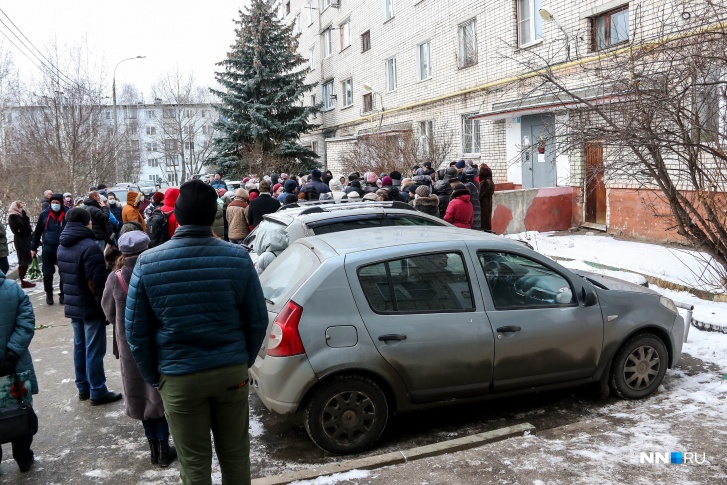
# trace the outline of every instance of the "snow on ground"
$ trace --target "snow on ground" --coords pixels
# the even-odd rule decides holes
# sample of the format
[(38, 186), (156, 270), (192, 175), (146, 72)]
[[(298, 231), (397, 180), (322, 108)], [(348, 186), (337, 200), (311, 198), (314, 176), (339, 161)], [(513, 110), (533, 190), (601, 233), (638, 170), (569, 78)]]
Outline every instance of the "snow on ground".
[(711, 257), (701, 252), (646, 243), (619, 240), (603, 235), (560, 235), (556, 236), (552, 233), (529, 232), (511, 235), (507, 237), (528, 241), (534, 249), (544, 255), (590, 262), (623, 269), (660, 278), (672, 282), (707, 291), (714, 291), (719, 275), (715, 270), (708, 267), (707, 262), (711, 261)]
[(295, 481), (289, 485), (332, 485), (343, 481), (347, 482), (353, 480), (366, 478), (371, 475), (371, 471), (361, 470), (353, 470), (343, 473), (337, 473), (332, 475), (319, 477), (313, 480)]

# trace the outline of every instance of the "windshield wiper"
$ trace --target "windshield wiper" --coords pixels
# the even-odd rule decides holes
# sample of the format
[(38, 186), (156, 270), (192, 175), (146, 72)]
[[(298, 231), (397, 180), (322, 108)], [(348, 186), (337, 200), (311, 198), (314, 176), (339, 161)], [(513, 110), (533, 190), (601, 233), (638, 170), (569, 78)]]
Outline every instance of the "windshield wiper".
[(267, 298), (265, 298), (266, 303), (268, 303), (272, 305), (276, 304), (274, 302), (274, 301), (271, 300)]

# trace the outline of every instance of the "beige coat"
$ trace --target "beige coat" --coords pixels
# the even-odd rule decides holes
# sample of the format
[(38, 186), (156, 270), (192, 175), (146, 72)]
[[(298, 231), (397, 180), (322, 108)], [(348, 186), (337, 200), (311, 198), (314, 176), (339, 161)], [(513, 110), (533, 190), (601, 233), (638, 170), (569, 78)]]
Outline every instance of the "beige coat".
[(247, 207), (242, 206), (246, 204), (239, 200), (235, 200), (228, 205), (226, 214), (228, 222), (228, 239), (233, 240), (243, 240), (249, 233), (249, 228), (247, 220)]

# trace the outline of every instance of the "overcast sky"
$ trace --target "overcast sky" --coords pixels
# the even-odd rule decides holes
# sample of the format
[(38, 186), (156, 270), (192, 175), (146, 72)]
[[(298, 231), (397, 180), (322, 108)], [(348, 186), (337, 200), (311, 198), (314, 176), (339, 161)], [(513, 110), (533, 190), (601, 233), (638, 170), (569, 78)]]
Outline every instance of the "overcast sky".
[(21, 44), (11, 31), (15, 31), (8, 17), (28, 39), (21, 38), (26, 45), (33, 44), (43, 53), (55, 42), (59, 47), (78, 45), (87, 39), (92, 64), (104, 67), (107, 74), (110, 95), (113, 68), (120, 60), (145, 54), (146, 59), (132, 60), (123, 63), (116, 69), (117, 95), (124, 82), (133, 83), (144, 95), (144, 102), (150, 102), (150, 86), (161, 76), (178, 66), (182, 73), (193, 72), (199, 84), (208, 86), (214, 83), (215, 63), (224, 60), (235, 36), (233, 20), (239, 18), (238, 10), (247, 4), (247, 0), (209, 0), (205, 2), (186, 0), (130, 0), (115, 2), (104, 0), (15, 0), (0, 3), (0, 46), (13, 52), (13, 58), (23, 78), (38, 77), (40, 72), (10, 41)]

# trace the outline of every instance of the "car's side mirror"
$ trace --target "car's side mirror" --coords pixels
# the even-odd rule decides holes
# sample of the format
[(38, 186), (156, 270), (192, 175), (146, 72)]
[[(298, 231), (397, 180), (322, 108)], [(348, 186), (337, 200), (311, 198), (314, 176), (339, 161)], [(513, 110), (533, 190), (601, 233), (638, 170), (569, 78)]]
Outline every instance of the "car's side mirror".
[(595, 293), (592, 289), (584, 287), (583, 285), (581, 293), (581, 302), (584, 307), (592, 306), (598, 303), (597, 297)]

